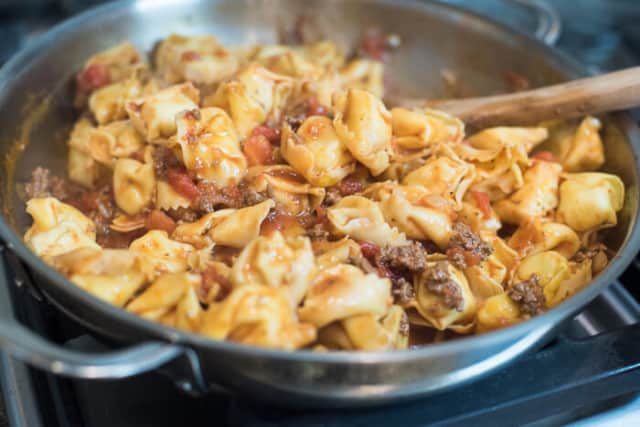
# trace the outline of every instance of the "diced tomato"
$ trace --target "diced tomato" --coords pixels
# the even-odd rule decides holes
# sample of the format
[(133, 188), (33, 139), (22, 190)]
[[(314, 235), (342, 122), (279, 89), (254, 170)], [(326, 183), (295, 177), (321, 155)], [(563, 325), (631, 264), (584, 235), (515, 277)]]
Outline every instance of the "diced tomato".
[(185, 170), (173, 168), (168, 170), (166, 175), (169, 183), (174, 190), (185, 197), (192, 201), (198, 199), (200, 195), (200, 191), (196, 185), (189, 176)]
[(478, 255), (472, 253), (460, 248), (449, 248), (446, 253), (449, 259), (455, 258), (456, 254), (460, 254), (464, 257), (466, 266), (469, 267), (475, 266), (480, 263), (480, 259)]
[(551, 151), (541, 151), (536, 153), (531, 156), (531, 159), (540, 160), (550, 162), (558, 162), (558, 161)]
[(280, 144), (280, 130), (276, 129), (263, 125), (259, 125), (252, 130), (251, 135), (253, 137), (261, 135), (265, 137), (271, 144), (278, 145)]
[(474, 200), (478, 208), (482, 212), (485, 219), (491, 218), (491, 208), (489, 196), (486, 192), (479, 191), (475, 191), (471, 190), (470, 193)]
[(256, 136), (251, 136), (244, 141), (243, 152), (250, 166), (271, 164), (273, 160), (273, 149), (267, 138), (261, 134)]
[(169, 233), (173, 232), (177, 225), (175, 221), (170, 217), (160, 210), (154, 210), (146, 217), (145, 224), (145, 228), (148, 230), (163, 230)]
[(182, 53), (181, 58), (184, 61), (193, 61), (197, 60), (201, 58), (201, 55), (194, 51), (186, 51)]
[(330, 112), (327, 108), (319, 103), (316, 97), (312, 96), (307, 101), (307, 106), (306, 115), (307, 117), (312, 116), (328, 116)]
[(363, 40), (362, 41), (361, 48), (364, 53), (373, 59), (380, 61), (384, 60), (384, 55), (386, 50), (388, 46), (387, 39), (383, 33), (379, 31), (368, 31)]
[(78, 91), (85, 93), (89, 93), (96, 89), (111, 83), (111, 79), (108, 68), (105, 65), (96, 63), (89, 66), (79, 73), (77, 79)]
[(360, 246), (362, 254), (367, 258), (372, 259), (373, 259), (380, 254), (380, 247), (372, 243), (366, 242), (360, 242)]
[(465, 261), (468, 267), (477, 266), (480, 262), (480, 257), (477, 255), (467, 251), (464, 252), (465, 260)]

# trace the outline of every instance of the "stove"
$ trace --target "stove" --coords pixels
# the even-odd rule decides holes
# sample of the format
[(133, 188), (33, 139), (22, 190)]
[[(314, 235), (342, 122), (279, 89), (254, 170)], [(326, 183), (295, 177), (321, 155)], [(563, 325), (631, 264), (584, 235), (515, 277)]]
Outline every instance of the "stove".
[[(563, 325), (557, 338), (544, 348), (479, 381), (419, 400), (379, 408), (305, 411), (268, 407), (222, 390), (215, 390), (201, 398), (184, 392), (159, 371), (119, 381), (90, 381), (66, 379), (32, 369), (0, 352), (0, 376), (5, 410), (0, 425), (65, 427), (70, 426), (163, 426), (213, 424), (236, 426), (341, 426), (351, 425), (456, 426), (512, 425), (551, 426), (640, 425), (640, 364), (638, 360), (640, 329), (632, 326), (640, 322), (640, 259), (618, 280), (580, 313)], [(634, 0), (583, 0), (571, 2), (546, 0), (559, 14), (563, 25), (557, 47), (586, 64), (594, 71), (626, 67), (640, 63), (640, 32), (635, 24), (640, 16), (640, 5)], [(3, 261), (8, 274), (6, 280), (0, 277), (0, 313), (14, 317), (49, 339), (73, 349), (100, 352), (104, 346), (42, 299), (29, 285), (30, 275), (22, 264), (5, 251)], [(98, 1), (62, 0), (0, 0), (0, 63), (52, 24)], [(535, 17), (521, 7), (525, 0), (443, 0), (501, 20), (507, 25), (533, 32), (536, 27)]]

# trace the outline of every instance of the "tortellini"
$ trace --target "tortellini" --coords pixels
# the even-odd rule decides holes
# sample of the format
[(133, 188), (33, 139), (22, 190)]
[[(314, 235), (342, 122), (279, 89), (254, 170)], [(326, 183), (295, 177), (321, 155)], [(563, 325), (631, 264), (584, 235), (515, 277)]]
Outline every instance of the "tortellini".
[(150, 277), (155, 277), (167, 273), (172, 273), (183, 272), (187, 270), (189, 265), (189, 259), (195, 252), (194, 247), (186, 243), (180, 242), (170, 239), (166, 231), (158, 230), (151, 230), (141, 237), (133, 241), (129, 248), (131, 252), (138, 256), (141, 262), (144, 273)]
[(386, 223), (382, 212), (378, 204), (364, 197), (358, 196), (348, 196), (339, 201), (337, 204), (328, 209), (327, 215), (329, 220), (333, 226), (339, 233), (359, 240), (371, 242), (380, 246), (386, 245), (399, 246), (407, 243), (406, 236), (397, 229)]
[(149, 163), (145, 164), (133, 159), (124, 158), (116, 160), (113, 175), (113, 184), (115, 200), (119, 208), (128, 214), (133, 215), (139, 213), (151, 202), (154, 192), (156, 186), (153, 165)]
[(558, 185), (562, 169), (560, 165), (554, 162), (538, 161), (524, 173), (522, 187), (508, 198), (498, 201), (494, 206), (498, 216), (506, 222), (517, 224), (522, 224), (537, 218), (545, 216), (558, 206)]
[(241, 151), (239, 142), (232, 121), (224, 110), (217, 108), (205, 108), (200, 110), (188, 110), (178, 114), (176, 120), (177, 131), (176, 140), (180, 147), (183, 161), (187, 169), (194, 172), (195, 176), (202, 180), (212, 182), (221, 187), (237, 184), (242, 178), (246, 172), (247, 162)]
[(509, 245), (519, 252), (523, 255), (533, 254), (550, 250), (552, 250), (559, 253), (567, 258), (573, 257), (579, 249), (581, 245), (580, 239), (576, 232), (566, 225), (560, 223), (537, 220), (526, 224), (518, 228), (514, 234), (509, 238)]
[(583, 172), (596, 170), (602, 166), (605, 160), (603, 143), (599, 133), (602, 126), (599, 119), (592, 117), (586, 117), (578, 124), (573, 124), (564, 122), (550, 126), (550, 140), (544, 144), (544, 148), (550, 150), (562, 165), (563, 169), (568, 172)]
[(197, 286), (201, 280), (199, 275), (185, 272), (179, 273), (170, 273), (161, 276), (157, 279), (136, 298), (127, 305), (127, 310), (151, 320), (156, 320), (173, 310), (181, 301), (190, 288)]
[(90, 138), (94, 128), (87, 119), (80, 119), (74, 126), (68, 142), (69, 147), (68, 164), (68, 173), (71, 180), (87, 188), (93, 188), (101, 175), (100, 164), (91, 156)]
[(155, 64), (158, 71), (165, 81), (172, 83), (179, 83), (185, 81), (190, 81), (200, 84), (214, 84), (232, 75), (238, 67), (238, 59), (226, 49), (212, 36), (193, 36), (189, 37), (172, 34), (161, 42), (155, 53)]
[(231, 273), (231, 280), (235, 287), (253, 284), (264, 285), (281, 289), (291, 302), (292, 306), (296, 307), (301, 301), (307, 291), (315, 272), (315, 262), (309, 239), (305, 237), (298, 237), (285, 239), (280, 232), (276, 232), (271, 235), (258, 237), (245, 247), (234, 264)]
[(130, 42), (126, 41), (113, 47), (93, 55), (85, 64), (83, 71), (84, 72), (97, 66), (106, 68), (107, 75), (106, 82), (111, 83), (118, 82), (129, 77), (134, 70), (138, 69), (142, 61), (142, 56)]
[(416, 277), (414, 285), (415, 289), (415, 299), (408, 305), (416, 310), (417, 315), (410, 316), (410, 322), (430, 326), (439, 330), (450, 329), (460, 333), (471, 332), (477, 307), (476, 299), (469, 287), (468, 281), (462, 272), (446, 261), (430, 262), (423, 273)]
[(323, 116), (312, 116), (307, 118), (297, 131), (293, 132), (289, 126), (284, 126), (282, 139), (281, 150), (283, 157), (301, 174), (313, 185), (324, 187), (335, 185), (355, 169), (354, 159), (338, 136), (330, 119)]
[(502, 293), (489, 297), (480, 307), (477, 314), (477, 332), (485, 332), (501, 328), (514, 324), (521, 320), (521, 314), (518, 305), (506, 293)]
[(408, 347), (408, 321), (406, 313), (400, 306), (394, 305), (389, 310), (388, 314), (381, 318), (371, 314), (355, 315), (329, 325), (321, 329), (318, 334), (318, 342), (332, 349), (377, 351), (381, 350), (404, 349)]
[(276, 74), (256, 64), (252, 64), (240, 73), (234, 80), (221, 84), (214, 95), (204, 100), (205, 106), (219, 107), (227, 111), (232, 119), (238, 134), (241, 140), (245, 139), (255, 127), (263, 123), (269, 117), (277, 121), (278, 115), (291, 92), (293, 84), (291, 78), (287, 76)]
[(127, 101), (141, 96), (143, 88), (141, 83), (135, 75), (128, 79), (114, 83), (98, 89), (93, 92), (89, 99), (89, 108), (99, 125), (107, 124), (117, 120), (121, 120), (127, 118), (127, 113), (125, 107)]
[(199, 332), (204, 335), (216, 339), (226, 339), (247, 344), (291, 350), (305, 346), (316, 339), (316, 330), (311, 324), (298, 322), (288, 299), (282, 293), (280, 289), (266, 286), (248, 285), (234, 289), (224, 301), (210, 305), (204, 316)]
[(367, 59), (355, 59), (342, 68), (339, 73), (339, 79), (342, 87), (367, 91), (377, 97), (381, 98), (384, 94), (384, 87), (383, 66), (380, 62)]
[(144, 273), (137, 271), (126, 270), (118, 273), (102, 274), (93, 274), (89, 273), (83, 274), (74, 274), (70, 276), (70, 281), (98, 298), (119, 307), (123, 307), (143, 285), (145, 281)]
[(100, 163), (112, 169), (119, 158), (126, 158), (138, 153), (144, 149), (144, 141), (141, 136), (130, 123), (130, 121), (119, 121), (113, 122), (105, 126), (101, 126), (90, 131), (88, 149), (91, 157)]
[(303, 177), (292, 168), (284, 165), (276, 165), (272, 166), (255, 166), (250, 168), (245, 178), (252, 190), (262, 194), (266, 194), (289, 213), (295, 215), (317, 208), (323, 200), (325, 195), (324, 188), (314, 186), (306, 182)]
[(451, 235), (453, 211), (447, 200), (437, 195), (429, 194), (424, 188), (415, 186), (401, 186), (390, 184), (382, 184), (376, 187), (370, 187), (374, 199), (379, 201), (379, 206), (387, 223), (405, 233), (408, 238), (420, 240), (431, 240), (439, 246), (444, 248), (447, 244)]
[(516, 279), (529, 280), (534, 273), (539, 279), (539, 283), (543, 290), (547, 306), (550, 306), (550, 302), (556, 300), (556, 294), (561, 284), (571, 276), (571, 270), (569, 262), (565, 257), (554, 251), (547, 251), (532, 255), (523, 259), (516, 272)]
[(75, 208), (52, 197), (35, 198), (28, 201), (26, 210), (33, 219), (33, 224), (24, 235), (24, 239), (27, 244), (38, 256), (49, 257), (59, 255), (82, 247), (99, 247), (96, 243), (96, 228), (94, 223), (81, 212)]
[(156, 183), (155, 204), (158, 209), (169, 210), (183, 208), (188, 208), (191, 204), (191, 200), (176, 191), (168, 182), (161, 180), (157, 180)]
[(318, 267), (323, 270), (334, 266), (340, 264), (352, 263), (354, 261), (361, 261), (363, 257), (360, 247), (355, 241), (348, 238), (344, 238), (337, 241), (323, 241), (320, 247), (317, 245), (314, 246), (314, 251), (316, 255), (316, 260)]
[(128, 102), (125, 107), (129, 117), (135, 128), (144, 136), (147, 141), (154, 143), (160, 143), (165, 140), (174, 135), (176, 131), (176, 124), (175, 115), (182, 111), (197, 108), (199, 100), (199, 91), (190, 83), (183, 83), (162, 90), (146, 97)]
[(494, 237), (491, 242), (494, 249), (491, 255), (483, 262), (477, 265), (467, 267), (464, 272), (474, 296), (480, 300), (485, 300), (495, 295), (498, 295), (504, 292), (504, 286), (510, 278), (519, 260), (518, 254), (512, 249), (500, 238)]
[(387, 279), (383, 279), (374, 274), (365, 274), (359, 268), (346, 264), (340, 264), (320, 272), (313, 281), (307, 293), (302, 306), (298, 311), (299, 318), (318, 327), (323, 327), (334, 321), (361, 314), (372, 314), (380, 316), (386, 314), (392, 304), (391, 291), (391, 282)]
[(528, 155), (531, 149), (546, 139), (548, 135), (547, 129), (541, 127), (535, 128), (497, 127), (484, 130), (472, 136), (454, 147), (462, 159), (474, 164), (477, 171), (474, 189), (487, 192), (492, 200), (500, 199), (523, 186), (523, 169), (529, 164)]
[(393, 136), (394, 156), (404, 158), (416, 153), (421, 154), (425, 153), (425, 149), (431, 148), (438, 144), (445, 143), (459, 143), (464, 136), (464, 124), (458, 119), (445, 113), (428, 109), (423, 111), (400, 108), (391, 109)]
[(560, 199), (557, 214), (558, 221), (565, 223), (574, 230), (581, 232), (590, 231), (613, 226), (617, 224), (617, 212), (623, 208), (625, 190), (623, 182), (619, 177), (610, 174), (594, 172), (590, 173), (567, 174), (565, 181), (560, 185)]
[(275, 204), (273, 200), (266, 200), (258, 204), (237, 210), (232, 209), (219, 211), (213, 214), (214, 219), (209, 234), (213, 242), (217, 244), (239, 248), (243, 248), (253, 240), (258, 237), (262, 222), (267, 216), (270, 210)]
[(431, 157), (425, 164), (407, 175), (402, 179), (402, 184), (410, 186), (420, 186), (425, 188), (431, 193), (445, 197), (449, 197), (455, 202), (457, 207), (460, 208), (465, 194), (473, 182), (475, 175), (475, 171), (474, 166), (463, 161), (453, 154), (450, 156), (444, 155)]
[(344, 93), (336, 95), (334, 102), (334, 108), (335, 112), (334, 125), (337, 135), (356, 159), (367, 167), (374, 176), (380, 175), (389, 165), (392, 129), (391, 124), (391, 114), (380, 100), (370, 93), (357, 89), (350, 89)]

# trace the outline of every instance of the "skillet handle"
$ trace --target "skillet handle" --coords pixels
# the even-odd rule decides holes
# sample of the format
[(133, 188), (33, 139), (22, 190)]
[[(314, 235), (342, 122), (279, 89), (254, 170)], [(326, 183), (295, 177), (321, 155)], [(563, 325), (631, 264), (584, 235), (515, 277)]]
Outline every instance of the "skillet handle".
[(122, 350), (117, 350), (104, 353), (85, 353), (68, 349), (46, 340), (14, 320), (4, 318), (0, 324), (0, 348), (16, 358), (28, 364), (55, 374), (84, 379), (118, 379), (135, 375), (155, 369), (183, 355), (183, 349), (179, 346), (161, 342), (149, 342), (138, 344)]
[(12, 356), (30, 365), (55, 374), (84, 379), (120, 379), (153, 370), (185, 355), (192, 367), (199, 369), (195, 356), (190, 349), (174, 344), (157, 341), (142, 343), (124, 349), (97, 353), (85, 352), (69, 349), (56, 343), (47, 340), (18, 322), (12, 302), (10, 287), (18, 285), (18, 277), (13, 276), (14, 264), (21, 262), (6, 248), (0, 245), (0, 281), (4, 281), (0, 286), (0, 348)]

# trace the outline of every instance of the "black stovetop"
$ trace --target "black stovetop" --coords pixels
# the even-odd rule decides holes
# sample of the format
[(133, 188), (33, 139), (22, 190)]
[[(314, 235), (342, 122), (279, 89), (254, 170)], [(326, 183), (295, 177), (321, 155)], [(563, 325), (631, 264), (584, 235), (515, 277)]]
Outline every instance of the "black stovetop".
[[(261, 426), (426, 425), (561, 425), (619, 405), (633, 398), (640, 387), (640, 370), (630, 362), (637, 359), (637, 348), (628, 347), (630, 329), (624, 327), (640, 321), (640, 288), (636, 286), (640, 278), (640, 263), (636, 263), (611, 287), (577, 316), (565, 324), (558, 339), (543, 349), (492, 375), (472, 384), (414, 402), (374, 409), (345, 411), (294, 411), (265, 407), (222, 391), (215, 391), (204, 397), (193, 397), (178, 390), (168, 378), (157, 372), (119, 381), (72, 381), (30, 369), (0, 353), (0, 366), (6, 409), (13, 426), (120, 426), (243, 425)], [(640, 16), (640, 4), (634, 0), (550, 0), (561, 12), (564, 29), (557, 47), (595, 69), (614, 69), (640, 63), (640, 31), (635, 23)], [(98, 1), (62, 0), (0, 0), (0, 63), (35, 35), (60, 19)], [(11, 298), (0, 302), (0, 310), (15, 310), (16, 317), (50, 339), (73, 348), (100, 350), (101, 344), (91, 338), (77, 325), (62, 316), (52, 307), (30, 294), (29, 288), (0, 280), (0, 294), (10, 292)], [(447, 0), (453, 3), (466, 4), (480, 12), (487, 12), (491, 4), (507, 0)], [(513, 25), (514, 20), (504, 8), (492, 15)], [(626, 370), (611, 370), (622, 360), (630, 360)], [(596, 336), (586, 344), (576, 339)]]

